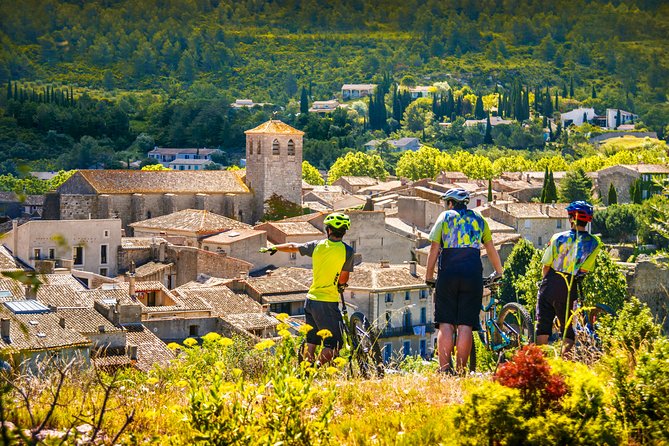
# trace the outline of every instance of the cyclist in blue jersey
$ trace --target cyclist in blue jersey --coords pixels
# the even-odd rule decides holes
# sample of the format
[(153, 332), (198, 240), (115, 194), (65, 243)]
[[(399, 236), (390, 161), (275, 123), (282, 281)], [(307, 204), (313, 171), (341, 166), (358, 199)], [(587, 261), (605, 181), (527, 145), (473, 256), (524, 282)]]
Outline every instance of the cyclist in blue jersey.
[(442, 196), (447, 210), (440, 214), (429, 236), (431, 243), (425, 278), (427, 283), (432, 284), (435, 267), (438, 259), (438, 270), (435, 293), (435, 326), (438, 330), (437, 347), (441, 372), (451, 372), (451, 357), (455, 343), (454, 336), (457, 329), (457, 347), (456, 370), (461, 372), (465, 369), (472, 346), (472, 327), (478, 327), (483, 294), (482, 265), (480, 254), (481, 247), (485, 247), (489, 259), (494, 269), (493, 275), (502, 276), (503, 270), (500, 257), (493, 244), (490, 230), (486, 221), (478, 212), (467, 209), (469, 194), (465, 189), (453, 188)]
[[(552, 238), (542, 257), (543, 271), (543, 277), (539, 289), (536, 313), (538, 323), (536, 344), (547, 344), (551, 333), (554, 317), (558, 318), (562, 332), (571, 314), (573, 305), (577, 297), (577, 281), (594, 268), (595, 260), (601, 245), (600, 239), (586, 230), (587, 223), (591, 221), (594, 213), (592, 205), (584, 201), (574, 201), (566, 208), (571, 226), (571, 230), (555, 234)], [(572, 326), (567, 328), (563, 345), (563, 353), (568, 351), (573, 345), (575, 335)]]
[[(313, 361), (316, 347), (323, 342), (323, 348), (319, 359), (322, 364), (329, 362), (337, 355), (339, 349), (343, 343), (342, 324), (342, 317), (339, 307), (340, 293), (346, 286), (349, 277), (349, 273), (353, 271), (353, 249), (341, 240), (350, 226), (350, 218), (345, 214), (336, 212), (327, 216), (324, 220), (327, 238), (301, 244), (295, 243), (287, 243), (274, 246), (266, 250), (272, 255), (277, 251), (288, 252), (293, 252), (312, 257), (313, 273), (312, 284), (308, 292), (304, 307), (306, 323), (314, 328), (307, 333), (307, 359)], [(322, 339), (316, 334), (324, 328), (331, 332), (332, 336)]]

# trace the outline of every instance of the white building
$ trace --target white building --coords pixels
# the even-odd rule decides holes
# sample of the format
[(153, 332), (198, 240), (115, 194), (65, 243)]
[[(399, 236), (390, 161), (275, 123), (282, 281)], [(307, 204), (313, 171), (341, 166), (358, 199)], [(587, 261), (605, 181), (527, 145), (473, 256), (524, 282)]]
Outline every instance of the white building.
[(560, 117), (563, 128), (568, 126), (572, 124), (579, 126), (584, 123), (584, 115), (588, 121), (595, 119), (596, 114), (594, 108), (578, 108), (571, 111), (564, 113), (562, 113)]
[(38, 267), (40, 261), (53, 261), (55, 267), (67, 266), (71, 264), (73, 269), (77, 269), (111, 277), (116, 276), (118, 268), (117, 262), (118, 252), (121, 245), (121, 219), (90, 219), (88, 220), (35, 220), (29, 221), (19, 226), (15, 224), (11, 232), (6, 233), (3, 243), (5, 247), (11, 250), (14, 255), (32, 267)]
[(364, 97), (373, 94), (374, 91), (377, 85), (375, 84), (344, 84), (341, 89), (342, 98), (345, 100), (356, 99)]

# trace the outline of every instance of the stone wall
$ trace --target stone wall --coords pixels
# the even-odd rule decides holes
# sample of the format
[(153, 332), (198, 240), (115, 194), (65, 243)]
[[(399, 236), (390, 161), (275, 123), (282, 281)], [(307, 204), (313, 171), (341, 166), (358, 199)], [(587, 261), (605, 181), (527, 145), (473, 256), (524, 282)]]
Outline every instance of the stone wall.
[(214, 252), (210, 252), (191, 247), (180, 247), (172, 246), (166, 248), (166, 261), (174, 263), (177, 274), (175, 287), (182, 285), (190, 281), (196, 280), (199, 274), (203, 274), (214, 277), (223, 278), (233, 278), (238, 277), (242, 273), (248, 274), (253, 264), (245, 261), (229, 257), (225, 254), (219, 254)]
[(429, 231), (439, 216), (445, 209), (442, 203), (435, 203), (422, 198), (412, 197), (399, 197), (397, 201), (398, 205), (398, 217), (405, 222), (413, 225), (422, 230)]
[(662, 261), (642, 261), (636, 264), (633, 274), (627, 276), (628, 286), (629, 293), (648, 305), (659, 323), (663, 323), (665, 333), (669, 332), (669, 259), (666, 258)]
[[(180, 342), (189, 337), (200, 337), (210, 332), (217, 332), (219, 323), (217, 317), (207, 317), (203, 318), (177, 318), (148, 320), (144, 321), (143, 325), (153, 332), (156, 336), (166, 343), (173, 342)], [(194, 333), (197, 329), (197, 334)]]
[(97, 218), (97, 195), (60, 195), (60, 206), (59, 219), (66, 220), (73, 220), (93, 218)]
[(599, 174), (597, 183), (599, 190), (599, 194), (603, 201), (608, 205), (608, 192), (612, 183), (616, 190), (618, 203), (631, 203), (630, 188), (633, 183), (641, 175), (633, 173), (628, 169), (617, 166), (615, 166), (616, 168), (607, 169)]
[(360, 254), (363, 262), (377, 262), (383, 260), (387, 260), (394, 264), (412, 260), (412, 254), (415, 244), (413, 240), (385, 229), (385, 213), (381, 211), (351, 211), (347, 214), (351, 217), (351, 228), (344, 237), (344, 241), (354, 247), (356, 253)]

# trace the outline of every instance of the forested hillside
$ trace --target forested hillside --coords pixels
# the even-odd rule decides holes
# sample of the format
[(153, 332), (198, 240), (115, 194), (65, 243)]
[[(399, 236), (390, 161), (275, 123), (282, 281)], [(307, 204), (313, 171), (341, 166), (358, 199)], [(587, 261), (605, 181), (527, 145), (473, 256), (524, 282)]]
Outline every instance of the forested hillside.
[[(407, 116), (408, 103), (396, 110), (395, 85), (445, 85), (443, 99), (461, 102), (459, 114), (436, 116), (442, 120), (474, 116), (477, 97), (483, 97), (487, 112), (504, 95), (525, 94), (533, 109), (528, 119), (585, 105), (601, 112), (609, 106), (635, 112), (646, 127), (663, 135), (669, 122), (667, 42), (669, 6), (660, 1), (610, 2), (596, 1), (546, 2), (535, 0), (386, 1), (140, 0), (101, 1), (1, 0), (0, 11), (0, 79), (6, 87), (0, 94), (0, 171), (16, 173), (17, 166), (28, 164), (31, 169), (118, 167), (127, 160), (142, 159), (152, 146), (222, 147), (235, 162), (235, 150), (244, 146), (243, 131), (278, 113), (279, 118), (306, 131), (305, 157), (316, 166), (328, 169), (339, 155), (361, 148), (372, 137), (418, 135), (425, 142), (441, 148), (474, 148), (484, 144), (513, 149), (543, 149), (540, 118), (518, 144), (504, 138), (486, 141), (460, 134), (446, 134), (416, 110), (418, 118)], [(342, 84), (367, 82), (384, 84), (387, 92), (376, 100), (384, 105), (381, 120), (368, 111), (368, 99), (353, 105), (352, 111), (323, 118), (298, 112), (303, 89), (308, 101), (329, 99), (338, 94)], [(239, 97), (274, 105), (234, 111), (229, 104)]]

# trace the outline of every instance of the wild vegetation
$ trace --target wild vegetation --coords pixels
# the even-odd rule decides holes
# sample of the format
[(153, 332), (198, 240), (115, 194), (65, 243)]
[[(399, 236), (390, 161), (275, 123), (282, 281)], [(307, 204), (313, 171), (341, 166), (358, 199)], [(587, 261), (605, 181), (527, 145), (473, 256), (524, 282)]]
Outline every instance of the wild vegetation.
[(376, 380), (349, 379), (346, 353), (327, 368), (297, 361), (296, 348), (304, 333), (293, 336), (283, 326), (280, 341), (265, 340), (253, 346), (243, 338), (229, 339), (213, 333), (204, 336), (200, 344), (192, 338), (182, 344), (169, 344), (179, 355), (170, 367), (145, 374), (128, 370), (110, 373), (79, 367), (79, 363), (44, 363), (40, 375), (1, 374), (3, 391), (0, 395), (0, 419), (8, 421), (1, 433), (5, 445), (85, 441), (94, 444), (280, 444), (301, 445), (326, 444), (565, 444), (662, 444), (669, 412), (669, 344), (645, 306), (633, 299), (623, 304), (616, 319), (603, 318), (599, 329), (602, 354), (585, 364), (559, 358), (559, 346), (542, 349), (530, 346), (509, 354), (508, 361), (495, 370), (494, 360), (479, 374), (463, 378), (444, 377), (434, 372), (437, 363), (408, 358), (396, 365), (396, 371)]

